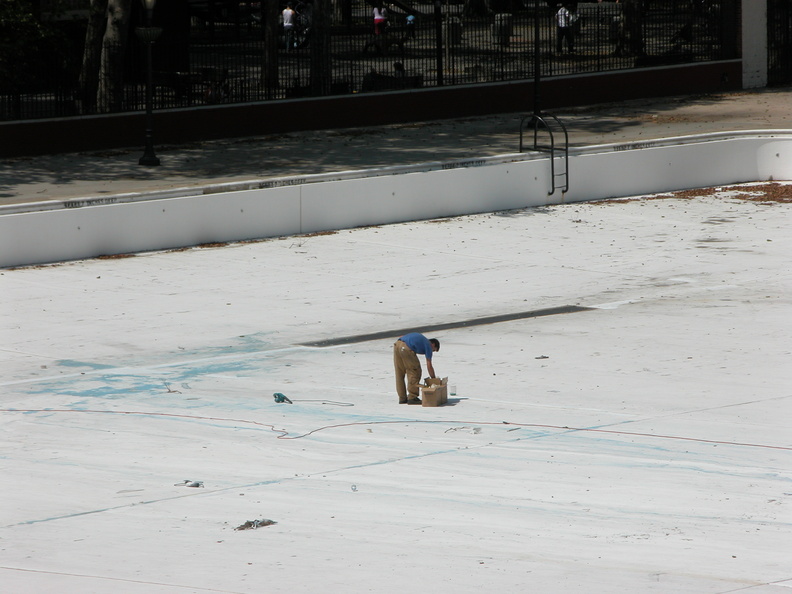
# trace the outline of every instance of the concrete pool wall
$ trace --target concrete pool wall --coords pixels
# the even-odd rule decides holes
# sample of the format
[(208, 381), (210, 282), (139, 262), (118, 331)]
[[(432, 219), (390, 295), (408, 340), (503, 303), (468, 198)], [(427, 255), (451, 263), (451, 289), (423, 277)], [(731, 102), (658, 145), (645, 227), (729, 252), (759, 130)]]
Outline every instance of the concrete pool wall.
[[(598, 145), (569, 149), (569, 190), (551, 192), (552, 175), (549, 155), (542, 153), (521, 153), (471, 160), (462, 160), (215, 185), (144, 194), (130, 194), (13, 205), (0, 207), (0, 268), (216, 243), (257, 239), (565, 203), (647, 194), (745, 182), (792, 179), (792, 131), (786, 130), (717, 133), (620, 144)], [(563, 159), (555, 158), (556, 175), (564, 171)]]

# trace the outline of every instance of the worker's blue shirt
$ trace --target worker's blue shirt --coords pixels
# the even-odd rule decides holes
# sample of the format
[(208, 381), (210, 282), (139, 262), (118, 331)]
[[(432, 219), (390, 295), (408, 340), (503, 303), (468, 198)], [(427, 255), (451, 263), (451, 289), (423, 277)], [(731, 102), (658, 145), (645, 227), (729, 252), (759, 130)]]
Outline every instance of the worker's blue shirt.
[(431, 343), (425, 336), (419, 333), (410, 333), (401, 337), (400, 340), (406, 343), (408, 347), (416, 353), (419, 354), (425, 355), (427, 360), (431, 360), (433, 352)]

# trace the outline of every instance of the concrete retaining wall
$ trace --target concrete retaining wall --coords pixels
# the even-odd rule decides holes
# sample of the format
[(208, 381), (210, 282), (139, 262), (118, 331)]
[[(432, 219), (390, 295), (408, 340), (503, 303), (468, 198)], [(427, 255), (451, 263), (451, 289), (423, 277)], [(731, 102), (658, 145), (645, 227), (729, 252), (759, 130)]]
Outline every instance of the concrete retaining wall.
[(570, 151), (569, 191), (549, 194), (551, 176), (549, 158), (543, 154), (514, 154), (469, 161), (457, 161), (221, 185), (175, 190), (155, 194), (118, 196), (0, 207), (0, 266), (5, 267), (79, 259), (100, 256), (314, 232), (590, 200), (753, 181), (792, 180), (792, 130), (711, 134), (620, 145), (598, 145)]

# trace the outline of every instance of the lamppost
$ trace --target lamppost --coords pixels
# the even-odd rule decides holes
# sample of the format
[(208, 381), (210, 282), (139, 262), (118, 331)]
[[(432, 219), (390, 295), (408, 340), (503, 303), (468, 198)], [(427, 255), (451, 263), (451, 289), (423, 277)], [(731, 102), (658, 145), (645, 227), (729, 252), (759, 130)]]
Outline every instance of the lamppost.
[(541, 47), (540, 38), (540, 0), (534, 1), (534, 49), (533, 59), (534, 79), (534, 117), (541, 115), (540, 93), (541, 75), (541, 64), (540, 51)]
[(436, 82), (437, 86), (443, 86), (444, 82), (443, 69), (444, 69), (443, 58), (443, 38), (442, 15), (442, 7), (441, 0), (435, 0), (434, 5), (435, 32), (436, 40), (436, 60), (437, 78)]
[(139, 165), (148, 166), (160, 166), (160, 160), (155, 154), (153, 144), (153, 82), (152, 49), (153, 43), (158, 39), (162, 32), (161, 28), (152, 26), (152, 13), (157, 0), (142, 0), (146, 13), (146, 26), (136, 28), (136, 34), (146, 47), (146, 115), (145, 146), (144, 153), (139, 160)]

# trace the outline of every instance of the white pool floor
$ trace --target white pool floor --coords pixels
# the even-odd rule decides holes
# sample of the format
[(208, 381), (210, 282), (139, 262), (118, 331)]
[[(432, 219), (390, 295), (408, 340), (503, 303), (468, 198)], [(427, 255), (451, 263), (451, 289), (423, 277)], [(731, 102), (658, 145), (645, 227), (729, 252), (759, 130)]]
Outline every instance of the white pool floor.
[[(792, 586), (792, 237), (791, 203), (749, 201), (744, 194), (702, 192), (700, 197), (631, 200), (569, 205), (55, 265), (0, 270), (1, 386), (0, 589), (4, 592), (254, 593), (363, 592), (718, 593), (783, 594)], [(448, 406), (436, 408), (397, 405), (390, 348), (402, 328), (422, 329), (441, 324), (457, 326), (428, 334), (442, 341), (433, 366), (457, 388)], [(484, 325), (465, 325), (468, 320), (573, 305), (581, 311)], [(323, 348), (300, 346), (310, 342), (382, 332), (386, 338)], [(262, 519), (275, 522), (252, 530), (234, 529)], [(275, 403), (276, 391), (294, 403)]]

